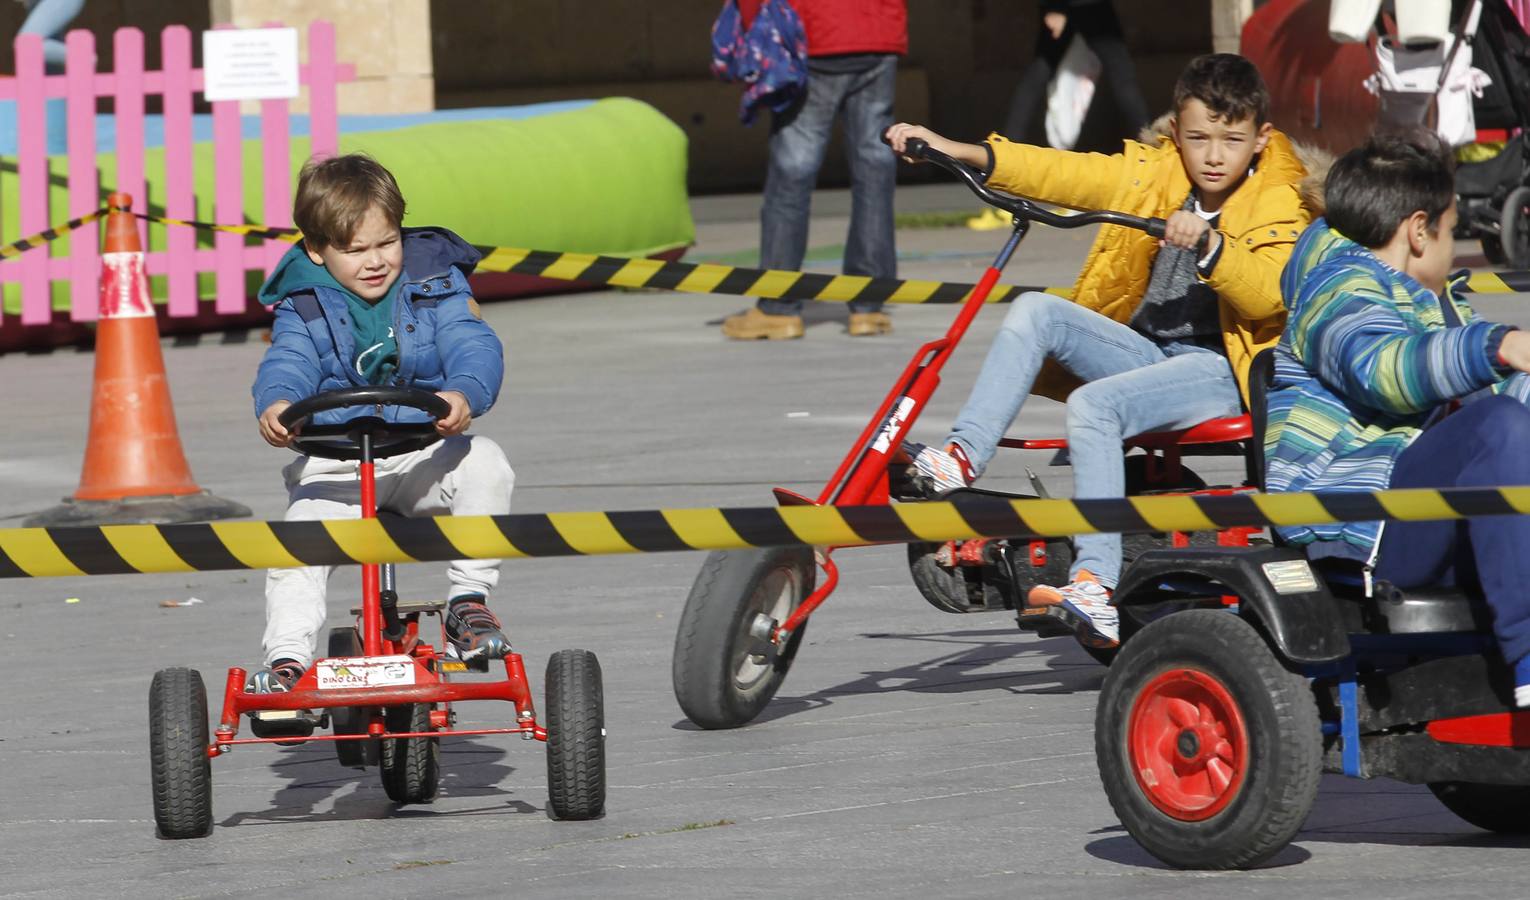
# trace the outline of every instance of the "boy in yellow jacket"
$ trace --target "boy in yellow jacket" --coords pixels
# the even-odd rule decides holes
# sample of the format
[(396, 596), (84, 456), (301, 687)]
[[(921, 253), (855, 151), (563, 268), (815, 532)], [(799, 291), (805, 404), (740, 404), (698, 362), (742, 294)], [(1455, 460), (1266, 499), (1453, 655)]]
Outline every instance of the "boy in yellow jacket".
[[(1015, 143), (993, 134), (982, 145), (953, 142), (922, 127), (899, 123), (886, 136), (897, 153), (914, 137), (987, 173), (987, 184), (1004, 192), (1077, 209), (1110, 209), (1168, 220), (1163, 241), (1126, 227), (1102, 226), (1069, 300), (1045, 293), (1024, 293), (1011, 307), (945, 446), (904, 445), (916, 469), (943, 491), (970, 485), (987, 464), (1051, 358), (1084, 384), (1067, 394), (1068, 383), (1040, 384), (1038, 392), (1067, 398), (1067, 430), (1077, 498), (1121, 497), (1125, 493), (1122, 439), (1144, 432), (1182, 428), (1242, 411), (1252, 357), (1278, 340), (1285, 320), (1278, 277), (1310, 215), (1298, 190), (1306, 172), (1288, 139), (1268, 123), (1269, 93), (1254, 64), (1235, 54), (1210, 54), (1193, 59), (1175, 85), (1171, 134), (1155, 146), (1128, 140), (1122, 154), (1075, 153)], [(1069, 585), (1032, 589), (1031, 605), (1064, 604), (1093, 624), (1091, 643), (1110, 647), (1118, 641), (1118, 620), (1109, 599), (1122, 565), (1120, 535), (1079, 535)]]

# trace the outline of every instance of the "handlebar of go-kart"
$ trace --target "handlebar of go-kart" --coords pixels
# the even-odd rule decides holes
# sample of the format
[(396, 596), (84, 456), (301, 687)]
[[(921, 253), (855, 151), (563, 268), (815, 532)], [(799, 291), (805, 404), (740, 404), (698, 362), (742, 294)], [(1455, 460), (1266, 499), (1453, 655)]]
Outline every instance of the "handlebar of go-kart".
[[(913, 159), (926, 161), (941, 167), (959, 178), (985, 203), (1009, 212), (1018, 219), (1037, 222), (1059, 228), (1074, 228), (1097, 224), (1113, 224), (1145, 231), (1152, 237), (1163, 238), (1167, 221), (1161, 218), (1146, 218), (1109, 210), (1086, 211), (1068, 215), (1058, 214), (1042, 208), (1028, 200), (998, 192), (986, 186), (979, 171), (931, 147), (923, 138), (910, 138), (906, 143), (903, 155)], [(883, 142), (888, 143), (884, 134)]]
[(311, 396), (288, 407), (277, 418), (288, 431), (295, 431), (293, 449), (304, 454), (342, 460), (363, 459), (362, 440), (368, 439), (369, 451), (365, 456), (378, 459), (416, 450), (430, 445), (440, 438), (433, 421), (409, 423), (389, 422), (376, 415), (362, 415), (339, 424), (313, 425), (309, 421), (315, 414), (342, 408), (372, 406), (380, 413), (384, 406), (399, 406), (420, 410), (436, 421), (450, 414), (450, 405), (436, 393), (413, 388), (378, 386), (367, 386), (332, 390)]

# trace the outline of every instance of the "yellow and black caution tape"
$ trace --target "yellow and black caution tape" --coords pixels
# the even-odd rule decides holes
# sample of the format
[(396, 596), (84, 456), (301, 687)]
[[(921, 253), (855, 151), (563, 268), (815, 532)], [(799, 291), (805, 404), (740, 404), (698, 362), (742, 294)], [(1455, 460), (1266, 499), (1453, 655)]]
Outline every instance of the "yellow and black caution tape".
[[(483, 256), (479, 271), (519, 274), (617, 287), (659, 289), (681, 292), (817, 301), (951, 304), (965, 301), (975, 284), (763, 269), (707, 263), (693, 263), (520, 248), (476, 246)], [(151, 222), (295, 243), (301, 236), (297, 229), (256, 224), (224, 225), (134, 212), (135, 217)], [(1530, 292), (1530, 271), (1476, 272), (1466, 281), (1466, 293), (1507, 293)], [(106, 208), (0, 247), (0, 259), (13, 257), (30, 248), (45, 244), (68, 232), (98, 219), (111, 210)], [(1069, 296), (1072, 289), (1064, 287), (997, 285), (987, 299), (987, 303), (1007, 303), (1026, 292), (1037, 291)]]
[(257, 224), (235, 225), (228, 225), (190, 220), (176, 219), (152, 214), (132, 213), (136, 217), (145, 221), (168, 225), (184, 226), (199, 230), (229, 233), (268, 239), (283, 240), (295, 243), (301, 236), (301, 231), (290, 227), (275, 227)]
[(0, 246), (0, 259), (17, 257), (27, 250), (47, 244), (61, 237), (65, 234), (101, 218), (111, 211), (109, 207), (104, 207), (83, 216), (69, 220), (19, 240)]
[(1474, 489), (1412, 489), (1375, 492), (1202, 495), (1170, 495), (1096, 500), (965, 498), (961, 501), (844, 507), (717, 508), (289, 522), (226, 522), (202, 524), (0, 529), (0, 578), (121, 574), (487, 558), (542, 557), (743, 548), (795, 545), (845, 546), (990, 537), (1028, 538), (1102, 532), (1204, 531), (1234, 526), (1298, 525), (1385, 519), (1415, 521), (1530, 513), (1530, 486)]

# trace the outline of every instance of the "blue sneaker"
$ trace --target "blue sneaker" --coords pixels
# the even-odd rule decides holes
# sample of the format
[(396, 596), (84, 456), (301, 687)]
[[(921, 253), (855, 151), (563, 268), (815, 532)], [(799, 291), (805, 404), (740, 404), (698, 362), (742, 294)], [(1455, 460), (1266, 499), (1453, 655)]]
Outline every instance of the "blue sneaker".
[(1515, 689), (1515, 706), (1522, 708), (1530, 707), (1530, 655), (1514, 663)]
[(501, 623), (487, 607), (484, 595), (472, 594), (453, 598), (449, 603), (444, 618), (447, 636), (452, 650), (458, 658), (467, 661), (478, 659), (503, 659), (512, 649), (510, 643), (501, 630)]
[(300, 662), (289, 659), (280, 659), (273, 662), (267, 667), (252, 674), (249, 678), (245, 687), (246, 692), (264, 694), (289, 692), (305, 672)]

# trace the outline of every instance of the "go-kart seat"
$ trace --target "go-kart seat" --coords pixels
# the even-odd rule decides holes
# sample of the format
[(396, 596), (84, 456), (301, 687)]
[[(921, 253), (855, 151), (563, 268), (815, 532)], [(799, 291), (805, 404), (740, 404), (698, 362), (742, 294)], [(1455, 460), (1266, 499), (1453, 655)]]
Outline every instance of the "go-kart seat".
[[(1456, 587), (1426, 587), (1404, 590), (1384, 581), (1375, 581), (1367, 597), (1363, 566), (1356, 561), (1340, 558), (1325, 558), (1312, 561), (1313, 567), (1324, 579), (1334, 597), (1340, 601), (1340, 612), (1350, 633), (1401, 634), (1490, 632), (1490, 614), (1479, 593)], [(1252, 363), (1249, 385), (1254, 436), (1248, 443), (1250, 482), (1264, 488), (1264, 432), (1267, 425), (1267, 397), (1274, 378), (1274, 349), (1267, 349), (1257, 354)], [(1272, 530), (1272, 541), (1282, 543)]]

